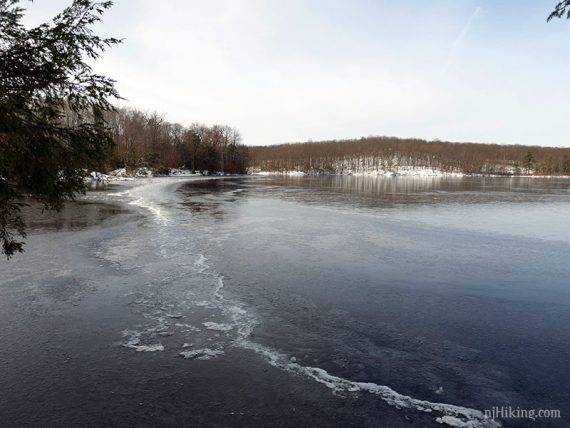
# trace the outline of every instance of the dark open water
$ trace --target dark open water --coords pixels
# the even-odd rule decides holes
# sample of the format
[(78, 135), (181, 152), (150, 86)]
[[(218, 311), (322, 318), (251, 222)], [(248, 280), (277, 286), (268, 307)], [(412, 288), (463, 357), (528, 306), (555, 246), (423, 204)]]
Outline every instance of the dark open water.
[(570, 277), (569, 180), (484, 178), (447, 179), (327, 177), (252, 177), (205, 180), (189, 179), (156, 179), (89, 194), (83, 205), (66, 210), (66, 222), (56, 222), (57, 233), (46, 223), (29, 238), (27, 254), (0, 264), (0, 426), (338, 426), (497, 426), (480, 412), (495, 407), (560, 410), (563, 419), (501, 420), (503, 426), (567, 426), (570, 422)]

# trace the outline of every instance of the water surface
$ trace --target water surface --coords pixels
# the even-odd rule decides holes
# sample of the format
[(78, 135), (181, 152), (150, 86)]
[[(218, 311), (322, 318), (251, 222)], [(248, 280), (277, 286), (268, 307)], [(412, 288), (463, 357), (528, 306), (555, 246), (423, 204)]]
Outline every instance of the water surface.
[[(267, 426), (437, 426), (470, 423), (474, 426), (494, 426), (478, 412), (496, 406), (562, 410), (563, 420), (501, 421), (504, 426), (563, 426), (568, 423), (570, 338), (569, 233), (566, 220), (570, 202), (570, 181), (562, 179), (486, 178), (246, 177), (214, 179), (152, 179), (87, 195), (89, 217), (99, 219), (92, 227), (36, 231), (29, 241), (27, 254), (1, 266), (0, 355), (0, 413), (4, 426), (119, 426)], [(78, 224), (67, 212), (65, 224)]]

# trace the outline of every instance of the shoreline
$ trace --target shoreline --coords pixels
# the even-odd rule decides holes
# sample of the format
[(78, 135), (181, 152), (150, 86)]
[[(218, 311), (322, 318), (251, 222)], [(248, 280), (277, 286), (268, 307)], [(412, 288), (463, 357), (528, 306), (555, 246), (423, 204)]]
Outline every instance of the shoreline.
[(305, 176), (310, 177), (322, 176), (345, 177), (357, 177), (386, 178), (406, 177), (417, 178), (507, 178), (546, 178), (550, 179), (561, 178), (570, 179), (570, 175), (520, 175), (498, 174), (468, 174), (453, 172), (434, 171), (432, 174), (423, 172), (413, 173), (415, 171), (393, 172), (381, 171), (346, 173), (316, 173), (300, 171), (262, 171), (248, 174), (248, 176), (255, 176), (259, 177), (268, 176), (296, 176), (301, 177)]

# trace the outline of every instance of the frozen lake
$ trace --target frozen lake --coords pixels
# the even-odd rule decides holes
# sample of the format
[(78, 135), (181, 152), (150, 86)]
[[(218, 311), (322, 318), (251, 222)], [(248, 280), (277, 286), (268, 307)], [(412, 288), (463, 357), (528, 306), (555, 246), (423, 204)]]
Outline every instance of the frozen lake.
[(30, 237), (25, 254), (0, 263), (0, 418), (3, 426), (267, 426), (497, 426), (483, 417), (482, 410), (500, 407), (561, 410), (562, 419), (500, 420), (503, 426), (564, 426), (569, 423), (570, 345), (570, 227), (570, 179), (485, 178), (247, 177), (239, 178), (161, 178), (137, 181), (89, 193), (82, 204), (67, 208), (64, 221), (40, 222)]

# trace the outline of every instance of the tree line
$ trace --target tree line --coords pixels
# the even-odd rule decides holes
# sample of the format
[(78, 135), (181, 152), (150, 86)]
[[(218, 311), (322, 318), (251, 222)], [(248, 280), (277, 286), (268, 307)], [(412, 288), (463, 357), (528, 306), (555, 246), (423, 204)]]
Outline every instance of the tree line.
[(249, 147), (250, 167), (263, 171), (281, 171), (294, 170), (317, 173), (342, 173), (350, 171), (375, 169), (396, 170), (400, 167), (420, 167), (437, 169), (449, 172), (460, 172), (468, 174), (505, 174), (570, 175), (570, 148), (472, 143), (455, 143), (436, 140), (430, 141), (419, 139), (405, 139), (393, 137), (374, 136), (367, 138), (284, 144), (269, 146)]
[(134, 108), (121, 108), (106, 112), (105, 117), (114, 145), (107, 160), (108, 168), (126, 167), (128, 169), (135, 169), (141, 167), (149, 167), (162, 174), (167, 174), (171, 168), (186, 168), (193, 172), (202, 171), (232, 173), (244, 173), (247, 167), (248, 157), (248, 148), (242, 144), (242, 137), (237, 129), (224, 125), (207, 126), (198, 122), (185, 127), (180, 124), (168, 122), (163, 116), (155, 112), (147, 112)]

